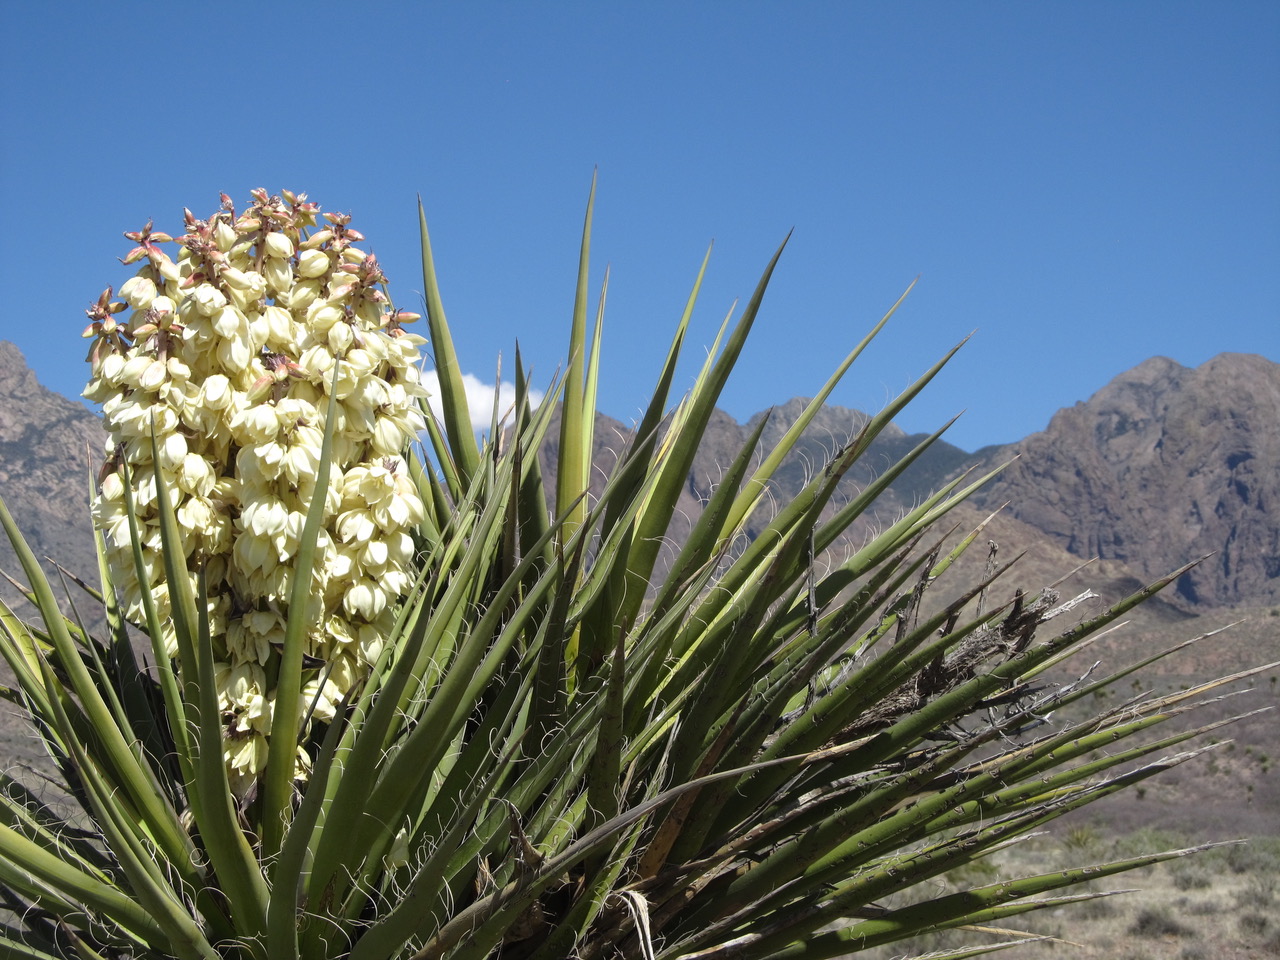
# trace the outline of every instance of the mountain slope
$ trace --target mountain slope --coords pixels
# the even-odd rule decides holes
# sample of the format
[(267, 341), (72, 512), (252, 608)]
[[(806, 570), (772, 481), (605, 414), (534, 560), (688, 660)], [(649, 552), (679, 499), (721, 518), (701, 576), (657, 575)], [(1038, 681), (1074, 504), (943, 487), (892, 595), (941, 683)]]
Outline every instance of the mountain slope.
[(1087, 400), (1057, 413), (1045, 430), (1010, 446), (980, 451), (989, 463), (1017, 452), (1021, 457), (977, 498), (980, 505), (1009, 502), (1013, 516), (1038, 529), (1075, 556), (1113, 559), (1129, 565), (1139, 576), (1150, 580), (1189, 560), (1212, 552), (1214, 556), (1177, 584), (1181, 601), (1194, 606), (1268, 605), (1280, 602), (1280, 365), (1253, 354), (1221, 354), (1197, 368), (1188, 368), (1157, 356), (1120, 375)]
[[(97, 583), (97, 564), (88, 520), (90, 464), (95, 475), (101, 462), (104, 434), (99, 420), (80, 404), (40, 386), (19, 350), (8, 341), (0, 341), (0, 495), (38, 557), (50, 557), (90, 582)], [(21, 574), (7, 539), (0, 536), (0, 569), (15, 575)]]

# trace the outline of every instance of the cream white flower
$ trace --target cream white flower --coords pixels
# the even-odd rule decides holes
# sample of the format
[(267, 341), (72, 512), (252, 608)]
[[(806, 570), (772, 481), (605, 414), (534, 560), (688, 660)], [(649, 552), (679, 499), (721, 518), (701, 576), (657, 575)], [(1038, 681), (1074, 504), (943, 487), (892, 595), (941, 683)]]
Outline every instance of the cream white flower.
[(299, 276), (308, 279), (313, 279), (323, 276), (330, 270), (331, 262), (327, 253), (317, 249), (309, 249), (302, 252), (299, 257), (298, 270)]
[(220, 312), (228, 303), (227, 298), (223, 293), (211, 284), (206, 282), (195, 287), (185, 301), (200, 314), (207, 317), (213, 316)]
[(266, 236), (264, 244), (264, 251), (267, 256), (273, 258), (288, 258), (294, 255), (294, 244), (284, 233), (274, 232)]
[[(101, 402), (110, 455), (129, 464), (143, 556), (141, 571), (135, 568), (122, 473), (107, 472), (93, 509), (128, 616), (140, 621), (147, 598), (165, 623), (171, 607), (160, 551), (158, 484), (165, 485), (178, 516), (191, 577), (202, 567), (208, 588), (208, 618), (215, 651), (219, 700), (226, 715), (225, 759), (234, 789), (243, 796), (265, 766), (275, 697), (267, 678), (275, 676), (289, 616), (302, 616), (309, 625), (305, 652), (326, 662), (323, 672), (304, 674), (300, 729), (314, 701), (313, 721), (325, 722), (381, 653), (399, 601), (413, 588), (414, 534), (424, 508), (399, 456), (423, 424), (417, 403), (425, 395), (416, 366), (422, 338), (403, 333), (391, 319), (377, 261), (351, 246), (342, 226), (312, 232), (314, 206), (305, 210), (256, 190), (252, 207), (237, 218), (225, 206), (206, 222), (191, 218), (176, 259), (152, 255), (119, 294), (134, 312), (127, 325), (111, 319), (104, 299), (98, 336), (140, 330), (96, 357), (85, 396)], [(309, 507), (316, 493), (331, 391), (336, 395), (329, 476), (305, 610), (289, 610), (296, 562)], [(306, 777), (311, 761), (302, 749), (294, 775)], [(169, 631), (161, 640), (170, 656), (176, 656), (176, 640)]]
[(120, 298), (126, 301), (134, 310), (141, 311), (146, 309), (157, 295), (157, 286), (153, 280), (140, 274), (131, 278), (121, 285), (119, 292)]

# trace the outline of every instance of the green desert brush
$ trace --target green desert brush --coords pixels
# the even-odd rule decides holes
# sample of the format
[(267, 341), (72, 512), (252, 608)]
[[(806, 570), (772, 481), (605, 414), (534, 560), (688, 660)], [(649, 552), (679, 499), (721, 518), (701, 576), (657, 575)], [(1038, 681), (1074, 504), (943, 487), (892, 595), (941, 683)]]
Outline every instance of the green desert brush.
[(888, 315), (851, 352), (773, 449), (757, 449), (764, 422), (724, 472), (684, 543), (662, 550), (713, 408), (757, 317), (776, 255), (736, 324), (727, 322), (688, 394), (671, 396), (702, 274), (700, 270), (647, 407), (602, 487), (591, 482), (602, 309), (589, 316), (589, 205), (565, 369), (539, 406), (517, 355), (514, 405), (477, 441), (421, 220), (426, 314), (443, 415), (431, 416), (417, 363), (422, 339), (402, 327), (418, 317), (392, 307), (381, 270), (345, 216), (324, 215), (303, 196), (258, 192), (240, 213), (227, 198), (207, 221), (187, 213), (183, 236), (130, 233), (138, 274), (90, 308), (90, 397), (101, 402), (110, 442), (94, 501), (105, 628), (67, 615), (7, 511), (0, 509), (43, 623), (25, 623), (5, 606), (0, 647), (17, 681), (5, 694), (27, 713), (57, 769), (60, 795), (6, 776), (0, 818), (1, 952), (13, 957), (425, 960), (432, 958), (824, 958), (959, 926), (986, 932), (993, 945), (950, 952), (955, 958), (1015, 943), (995, 925), (1026, 910), (1103, 895), (1071, 887), (1187, 852), (1169, 851), (998, 882), (949, 891), (933, 882), (1072, 811), (1195, 756), (1194, 732), (1151, 734), (1226, 681), (1128, 702), (1077, 722), (1052, 721), (1128, 673), (1059, 683), (1061, 661), (1176, 573), (1083, 623), (1052, 589), (979, 605), (1002, 573), (948, 586), (947, 570), (979, 532), (946, 547), (944, 518), (983, 478), (955, 480), (820, 569), (819, 563), (940, 431), (849, 499), (836, 487), (946, 357), (835, 452), (795, 499), (764, 513), (771, 476)]

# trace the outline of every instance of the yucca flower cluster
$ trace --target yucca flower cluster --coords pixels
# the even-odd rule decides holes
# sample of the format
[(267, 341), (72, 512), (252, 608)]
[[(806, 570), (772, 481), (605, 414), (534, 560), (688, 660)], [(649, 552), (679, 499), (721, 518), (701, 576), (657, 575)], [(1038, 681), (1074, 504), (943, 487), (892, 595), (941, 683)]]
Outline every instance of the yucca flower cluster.
[[(366, 674), (393, 622), (395, 605), (410, 589), (415, 533), (424, 507), (401, 454), (423, 425), (419, 349), (425, 340), (401, 328), (418, 316), (392, 308), (377, 259), (355, 246), (364, 239), (345, 215), (323, 214), (301, 194), (256, 192), (242, 214), (224, 193), (220, 210), (204, 221), (185, 211), (185, 229), (172, 259), (160, 246), (176, 240), (147, 226), (126, 236), (136, 244), (123, 261), (141, 267), (114, 295), (109, 287), (88, 311), (92, 376), (84, 397), (100, 402), (110, 440), (94, 513), (129, 618), (142, 623), (147, 603), (169, 624), (170, 598), (162, 560), (157, 484), (164, 483), (180, 524), (189, 575), (204, 571), (229, 771), (238, 794), (249, 790), (266, 761), (277, 674), (302, 527), (315, 490), (331, 393), (335, 402), (330, 474), (308, 608), (301, 724), (331, 718), (337, 701)], [(130, 540), (130, 498), (143, 545), (143, 575), (139, 579)], [(164, 650), (176, 657), (177, 646), (169, 626)], [(300, 749), (297, 775), (306, 776), (307, 758)]]

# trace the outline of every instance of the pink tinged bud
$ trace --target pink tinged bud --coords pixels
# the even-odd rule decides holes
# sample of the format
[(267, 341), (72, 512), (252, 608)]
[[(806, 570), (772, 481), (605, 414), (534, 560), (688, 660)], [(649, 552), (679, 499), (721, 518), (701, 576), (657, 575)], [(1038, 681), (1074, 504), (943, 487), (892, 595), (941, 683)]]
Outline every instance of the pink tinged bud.
[(265, 400), (272, 389), (274, 382), (274, 378), (268, 375), (264, 375), (255, 380), (246, 393), (246, 398), (249, 403), (254, 404), (258, 404)]
[(275, 258), (288, 258), (294, 255), (294, 247), (292, 242), (284, 233), (269, 233), (264, 242), (265, 252), (268, 257)]
[(139, 275), (128, 279), (122, 286), (119, 292), (120, 297), (136, 310), (145, 310), (157, 294), (157, 289), (155, 284), (150, 278)]
[(299, 256), (298, 271), (299, 275), (305, 278), (317, 278), (322, 276), (330, 270), (330, 263), (328, 255), (320, 250), (306, 250)]
[(103, 478), (100, 489), (100, 495), (104, 501), (115, 501), (121, 499), (123, 495), (123, 481), (120, 473), (112, 472)]
[(357, 288), (358, 284), (354, 282), (338, 282), (331, 285), (328, 294), (329, 299), (335, 301), (340, 301), (344, 300), (352, 294)]
[(325, 229), (315, 233), (309, 237), (299, 245), (299, 250), (308, 251), (317, 249), (333, 238), (333, 231)]

